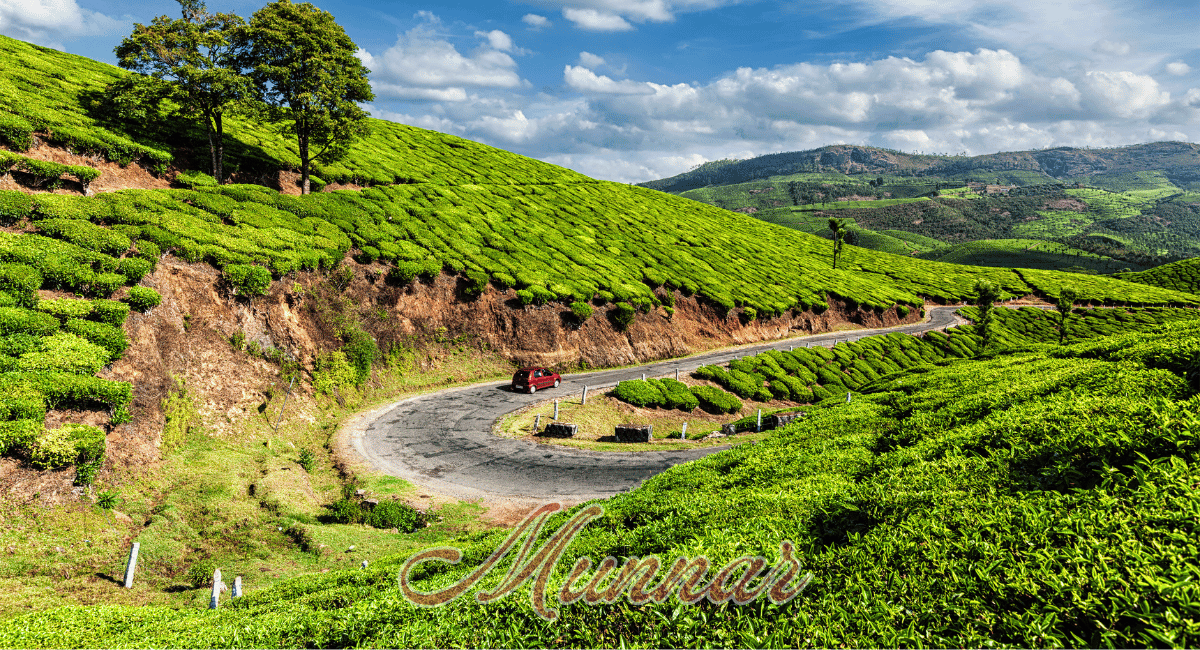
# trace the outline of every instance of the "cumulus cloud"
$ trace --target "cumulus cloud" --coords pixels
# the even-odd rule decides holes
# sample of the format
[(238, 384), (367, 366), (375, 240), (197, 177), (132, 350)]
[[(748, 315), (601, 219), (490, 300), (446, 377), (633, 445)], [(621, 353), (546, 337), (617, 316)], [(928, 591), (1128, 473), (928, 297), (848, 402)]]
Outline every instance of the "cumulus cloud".
[(422, 11), (417, 17), (425, 22), (398, 37), (397, 43), (377, 57), (360, 49), (359, 57), (373, 71), (372, 78), (375, 91), (381, 95), (406, 100), (461, 101), (467, 98), (466, 88), (519, 88), (525, 84), (517, 72), (517, 64), (508, 52), (516, 52), (511, 37), (502, 31), (475, 32), (474, 36), (481, 41), (478, 47), (466, 55), (459, 52), (455, 45), (439, 35), (434, 28), (441, 24), (437, 17)]
[(537, 30), (545, 29), (551, 26), (549, 19), (543, 16), (535, 14), (527, 14), (522, 18), (522, 22), (529, 26), (530, 29)]
[(592, 9), (563, 8), (562, 13), (565, 18), (573, 23), (579, 28), (589, 31), (606, 32), (630, 31), (635, 28), (622, 17), (614, 13), (602, 12)]
[(707, 82), (666, 84), (622, 79), (594, 69), (607, 64), (597, 55), (581, 51), (578, 62), (564, 65), (562, 84), (567, 93), (526, 93), (478, 88), (444, 101), (420, 126), (451, 132), (576, 169), (590, 175), (620, 181), (639, 181), (672, 175), (705, 160), (810, 148), (836, 143), (867, 144), (911, 151), (984, 153), (1059, 145), (1108, 146), (1161, 139), (1195, 139), (1200, 136), (1200, 88), (1170, 93), (1151, 75), (1125, 70), (1077, 70), (1045, 76), (1015, 54), (1004, 49), (981, 49), (971, 52), (933, 51), (920, 58), (890, 57), (850, 63), (798, 63), (767, 68), (738, 68)]
[(564, 71), (564, 81), (571, 89), (584, 93), (614, 94), (629, 95), (646, 95), (655, 93), (654, 88), (649, 84), (626, 80), (616, 81), (604, 75), (598, 75), (585, 67), (566, 65)]
[(1167, 64), (1165, 67), (1166, 71), (1171, 74), (1177, 76), (1182, 76), (1188, 74), (1191, 70), (1189, 65), (1181, 61), (1178, 61)]
[(85, 36), (116, 34), (126, 31), (126, 23), (109, 17), (103, 14), (82, 8), (73, 0), (0, 0), (0, 34), (62, 49), (62, 41)]
[(581, 51), (579, 57), (580, 65), (587, 68), (594, 69), (605, 64), (606, 63), (604, 58), (594, 54), (585, 51)]

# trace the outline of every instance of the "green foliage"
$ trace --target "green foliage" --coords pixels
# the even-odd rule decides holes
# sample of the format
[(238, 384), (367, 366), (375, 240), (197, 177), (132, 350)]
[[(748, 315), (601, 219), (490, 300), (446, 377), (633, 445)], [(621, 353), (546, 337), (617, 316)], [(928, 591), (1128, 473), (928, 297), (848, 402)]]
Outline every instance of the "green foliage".
[(63, 329), (107, 350), (111, 356), (112, 360), (120, 359), (128, 347), (128, 341), (124, 331), (118, 327), (106, 323), (89, 321), (78, 319), (70, 319), (65, 324)]
[(33, 267), (23, 264), (14, 264), (0, 263), (0, 288), (14, 298), (17, 306), (26, 307), (34, 307), (37, 303), (36, 290), (42, 286), (43, 276)]
[(406, 534), (426, 525), (425, 515), (402, 501), (392, 499), (382, 500), (370, 507), (347, 497), (343, 498), (328, 506), (330, 519), (336, 523), (353, 524), (359, 523), (382, 529), (397, 529)]
[(726, 392), (714, 387), (701, 385), (691, 387), (691, 391), (696, 398), (700, 408), (712, 413), (734, 413), (740, 411), (743, 404), (735, 397)]
[(40, 339), (40, 350), (31, 351), (21, 355), (16, 365), (17, 369), (24, 372), (56, 371), (75, 374), (92, 375), (100, 371), (111, 359), (110, 351), (102, 347), (70, 333), (60, 332)]
[(666, 398), (659, 386), (649, 381), (639, 380), (627, 380), (619, 383), (612, 391), (613, 397), (636, 406), (656, 408), (664, 406), (666, 402)]
[(92, 310), (90, 315), (90, 319), (116, 327), (120, 327), (126, 319), (130, 310), (130, 306), (121, 302), (105, 299), (92, 300)]
[(269, 290), (271, 282), (271, 274), (269, 270), (260, 266), (241, 264), (230, 264), (222, 270), (223, 279), (235, 289), (238, 295), (250, 297), (265, 295)]
[(146, 287), (135, 286), (130, 288), (126, 300), (131, 309), (140, 312), (144, 312), (160, 304), (162, 299), (160, 294), (156, 290)]
[(615, 327), (620, 331), (626, 330), (634, 321), (636, 317), (636, 309), (628, 303), (624, 302), (617, 302), (609, 312), (609, 317), (612, 321)]
[(345, 343), (341, 350), (346, 360), (354, 369), (354, 385), (361, 385), (369, 378), (372, 366), (379, 353), (378, 347), (373, 338), (363, 330), (355, 328), (349, 331), (345, 336)]
[(30, 447), (42, 432), (43, 426), (41, 419), (15, 419), (7, 421), (0, 421), (0, 454), (6, 454), (15, 449), (25, 449)]
[(189, 567), (186, 574), (188, 583), (195, 589), (203, 589), (212, 586), (216, 569), (218, 568), (212, 559), (207, 557), (193, 562)]
[(58, 320), (50, 315), (19, 308), (0, 308), (0, 335), (6, 335), (22, 333), (38, 336), (45, 336), (57, 330), (59, 326)]
[(307, 3), (294, 4), (288, 0), (277, 0), (255, 12), (241, 36), (241, 44), (245, 48), (240, 63), (246, 69), (258, 100), (265, 105), (272, 120), (286, 122), (283, 132), (296, 136), (304, 195), (310, 192), (310, 161), (333, 162), (346, 157), (354, 140), (369, 132), (367, 115), (357, 104), (374, 99), (367, 77), (368, 71), (356, 55), (358, 49), (330, 14)]
[(588, 320), (593, 315), (593, 309), (591, 305), (586, 302), (580, 301), (575, 301), (570, 304), (570, 309), (574, 318), (577, 323), (582, 323)]
[(177, 174), (175, 178), (175, 182), (191, 189), (195, 189), (205, 187), (214, 187), (218, 185), (217, 181), (213, 176), (197, 170), (189, 170)]
[(36, 469), (56, 469), (73, 463), (77, 455), (75, 444), (69, 424), (57, 429), (42, 429), (31, 444), (29, 451), (30, 462)]
[[(0, 190), (0, 225), (11, 225), (21, 220), (31, 216), (33, 208), (33, 201), (31, 196), (22, 192), (10, 190)], [(0, 120), (4, 116), (0, 114)]]
[(1200, 258), (1193, 258), (1159, 266), (1139, 273), (1119, 273), (1114, 276), (1127, 281), (1194, 294), (1200, 294)]
[(302, 448), (299, 452), (298, 463), (305, 471), (310, 473), (316, 468), (316, 457), (310, 449), (306, 448)]
[(314, 389), (318, 394), (327, 395), (355, 385), (357, 381), (357, 370), (347, 359), (345, 353), (340, 350), (317, 356), (313, 376), (313, 383)]

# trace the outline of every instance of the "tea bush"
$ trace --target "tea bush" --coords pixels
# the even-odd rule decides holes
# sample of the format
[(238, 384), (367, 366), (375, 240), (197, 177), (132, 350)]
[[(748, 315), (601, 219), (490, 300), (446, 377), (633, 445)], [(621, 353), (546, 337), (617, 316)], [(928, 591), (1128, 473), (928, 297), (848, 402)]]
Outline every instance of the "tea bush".
[(636, 406), (655, 408), (664, 406), (667, 399), (658, 386), (648, 381), (642, 380), (627, 380), (619, 383), (612, 391), (612, 395), (616, 398)]
[(138, 286), (130, 287), (126, 300), (132, 309), (139, 312), (145, 312), (160, 304), (162, 299), (160, 294), (155, 290), (151, 288)]

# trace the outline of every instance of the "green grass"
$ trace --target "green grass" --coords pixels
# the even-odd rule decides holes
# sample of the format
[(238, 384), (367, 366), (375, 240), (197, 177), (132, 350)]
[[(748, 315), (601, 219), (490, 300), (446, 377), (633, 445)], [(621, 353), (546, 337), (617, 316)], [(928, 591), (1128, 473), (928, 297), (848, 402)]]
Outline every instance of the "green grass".
[(1048, 269), (1052, 270), (1083, 269), (1101, 273), (1111, 273), (1126, 267), (1125, 263), (1081, 250), (1038, 239), (1008, 239), (1004, 240), (981, 240), (939, 249), (929, 254), (927, 258), (943, 262), (984, 266)]
[(1146, 284), (1194, 294), (1200, 294), (1200, 258), (1193, 258), (1156, 267), (1143, 272), (1115, 274), (1115, 277), (1128, 281)]
[[(1200, 328), (1193, 321), (1064, 347), (1034, 344), (981, 359), (933, 362), (874, 381), (849, 404), (834, 399), (809, 408), (807, 417), (753, 445), (745, 445), (663, 472), (637, 489), (602, 502), (605, 512), (570, 544), (549, 579), (549, 603), (560, 616), (551, 623), (533, 614), (526, 587), (491, 604), (478, 604), (469, 593), (446, 606), (422, 609), (406, 602), (395, 583), (407, 553), (373, 562), (370, 569), (307, 575), (253, 593), (223, 609), (106, 606), (64, 608), (7, 621), (0, 628), (0, 644), (6, 647), (151, 646), (588, 646), (913, 646), (1193, 646), (1200, 638), (1195, 538), (1198, 435), (1195, 353), (1200, 347)], [(776, 561), (782, 540), (794, 542), (801, 569), (814, 579), (796, 600), (775, 606), (762, 597), (745, 606), (613, 603), (558, 606), (554, 596), (577, 558), (706, 556), (717, 566), (746, 553)], [(432, 563), (416, 573), (414, 586), (424, 592), (446, 587), (479, 565), (508, 533), (499, 531), (462, 536), (454, 544), (465, 552), (461, 564)], [(511, 562), (504, 559), (479, 587), (495, 587)], [(566, 520), (560, 514), (548, 523), (553, 530)]]

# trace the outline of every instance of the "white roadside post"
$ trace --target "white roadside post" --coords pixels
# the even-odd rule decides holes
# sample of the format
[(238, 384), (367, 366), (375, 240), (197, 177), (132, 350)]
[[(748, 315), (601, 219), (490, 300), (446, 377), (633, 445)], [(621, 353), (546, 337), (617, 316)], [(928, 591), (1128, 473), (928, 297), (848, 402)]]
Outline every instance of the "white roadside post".
[(584, 386), (581, 401), (581, 405), (587, 404), (586, 403), (586, 399), (588, 390), (588, 386)]
[(124, 577), (124, 587), (128, 589), (133, 587), (133, 583), (134, 575), (136, 567), (140, 543), (134, 542), (130, 550)]
[(559, 418), (559, 400), (556, 399), (554, 402), (554, 413), (553, 420), (557, 421)]
[(235, 578), (232, 591), (232, 598), (237, 598), (242, 596), (242, 576), (238, 575)]
[(214, 570), (209, 609), (218, 609), (219, 601), (219, 596), (222, 584), (220, 568)]
[(762, 424), (762, 410), (758, 409), (757, 415), (756, 432), (761, 432)]
[(533, 430), (533, 433), (536, 435), (538, 431), (540, 424), (540, 414), (535, 417), (535, 422)]
[(680, 439), (686, 439), (686, 434), (688, 425), (687, 421), (682, 424), (682, 428), (680, 434)]
[(679, 381), (680, 372), (679, 368), (676, 368), (675, 371), (675, 380), (678, 381)]

